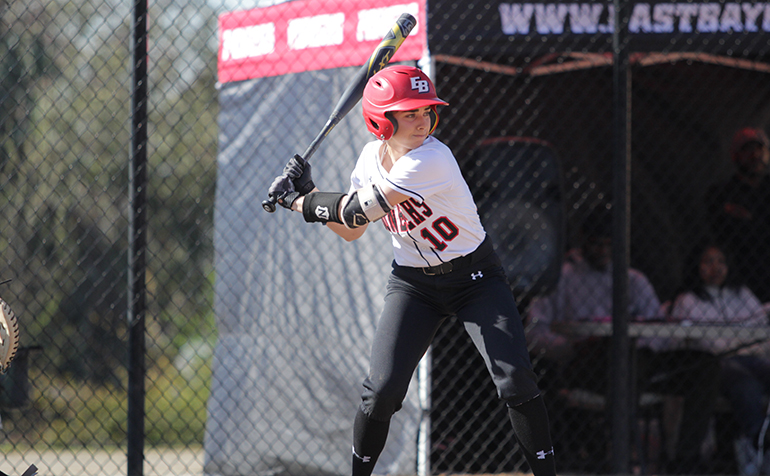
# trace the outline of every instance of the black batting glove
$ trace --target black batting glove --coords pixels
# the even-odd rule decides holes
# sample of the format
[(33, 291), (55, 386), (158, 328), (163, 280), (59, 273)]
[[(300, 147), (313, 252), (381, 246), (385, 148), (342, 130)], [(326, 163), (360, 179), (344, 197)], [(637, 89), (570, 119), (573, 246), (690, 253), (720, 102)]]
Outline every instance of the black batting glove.
[(283, 174), (291, 178), (296, 191), (302, 196), (306, 195), (316, 188), (312, 179), (311, 172), (311, 165), (300, 156), (295, 154), (288, 162), (283, 170)]
[(275, 178), (268, 191), (268, 197), (275, 198), (276, 202), (285, 208), (291, 209), (293, 203), (300, 195), (296, 190), (291, 178), (286, 175), (282, 175)]

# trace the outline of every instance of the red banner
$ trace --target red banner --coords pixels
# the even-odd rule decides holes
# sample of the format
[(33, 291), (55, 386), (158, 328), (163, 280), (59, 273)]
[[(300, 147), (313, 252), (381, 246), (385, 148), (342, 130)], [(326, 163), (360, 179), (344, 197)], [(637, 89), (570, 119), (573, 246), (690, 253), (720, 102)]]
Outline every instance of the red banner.
[(289, 2), (269, 7), (226, 13), (219, 16), (218, 76), (221, 83), (307, 71), (361, 65), (365, 63), (373, 51), (402, 13), (409, 13), (416, 18), (417, 24), (394, 57), (393, 61), (418, 60), (424, 55), (427, 46), (425, 0), (360, 0), (353, 2), (349, 0), (303, 0)]

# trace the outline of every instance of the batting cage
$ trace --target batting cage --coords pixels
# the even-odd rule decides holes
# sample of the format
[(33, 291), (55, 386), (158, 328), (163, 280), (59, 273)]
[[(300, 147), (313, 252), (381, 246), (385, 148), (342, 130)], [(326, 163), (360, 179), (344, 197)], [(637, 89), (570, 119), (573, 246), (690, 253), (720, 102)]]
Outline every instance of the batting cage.
[[(389, 232), (378, 222), (353, 243), (280, 207), (272, 214), (262, 208), (269, 187), (289, 159), (322, 137), (310, 160), (314, 183), (323, 191), (347, 191), (360, 150), (371, 140), (359, 102), (333, 128), (318, 135), (374, 51), (404, 13), (415, 20), (405, 40), (379, 62), (417, 66), (429, 76), (442, 100), (435, 137), (451, 148), (503, 267), (523, 321), (532, 365), (547, 408), (558, 474), (770, 474), (770, 321), (770, 140), (770, 2), (528, 2), (428, 0), (186, 0), (120, 3), (99, 0), (4, 3), (0, 8), (0, 211), (3, 215), (0, 296), (18, 320), (20, 344), (0, 384), (0, 472), (15, 476), (34, 464), (45, 475), (97, 475), (326, 476), (350, 474), (353, 427), (394, 256)], [(448, 317), (418, 366), (400, 410), (396, 412), (374, 474), (406, 475), (532, 473), (484, 360), (457, 318)], [(414, 224), (413, 233), (439, 242), (453, 237), (431, 220)], [(10, 353), (12, 328), (0, 330), (0, 360)]]

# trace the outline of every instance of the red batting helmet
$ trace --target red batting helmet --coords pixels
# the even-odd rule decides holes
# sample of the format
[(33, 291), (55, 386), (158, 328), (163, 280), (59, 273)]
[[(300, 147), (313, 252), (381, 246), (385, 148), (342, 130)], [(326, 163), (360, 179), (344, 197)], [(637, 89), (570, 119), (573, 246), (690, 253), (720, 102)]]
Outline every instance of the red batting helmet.
[(444, 101), (437, 97), (434, 85), (425, 73), (416, 67), (400, 65), (385, 68), (370, 78), (363, 92), (363, 114), (368, 130), (381, 140), (389, 140), (395, 132), (397, 123), (386, 114), (393, 111), (409, 111), (430, 105), (432, 112), (430, 134), (434, 131), (438, 122), (437, 105), (449, 105)]

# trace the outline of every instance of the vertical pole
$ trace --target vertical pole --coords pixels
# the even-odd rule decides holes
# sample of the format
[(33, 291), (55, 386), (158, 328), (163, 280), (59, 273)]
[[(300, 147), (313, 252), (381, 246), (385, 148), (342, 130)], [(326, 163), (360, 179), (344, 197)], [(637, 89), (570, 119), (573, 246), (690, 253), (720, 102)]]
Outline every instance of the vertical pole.
[(127, 476), (139, 476), (143, 474), (144, 449), (145, 351), (145, 290), (146, 239), (147, 144), (147, 0), (135, 0), (134, 4), (132, 53), (133, 61), (133, 87), (131, 107), (132, 129), (129, 165), (129, 218), (128, 241), (128, 318), (129, 332), (127, 451)]
[(613, 51), (613, 108), (614, 112), (613, 129), (613, 260), (613, 327), (610, 383), (612, 430), (612, 440), (613, 444), (611, 465), (613, 474), (630, 474), (630, 442), (632, 406), (630, 395), (630, 340), (628, 334), (628, 295), (629, 239), (629, 199), (630, 179), (631, 99), (628, 46), (628, 35), (629, 1), (613, 0), (614, 8)]
[[(432, 364), (432, 345), (421, 360), (418, 367), (418, 394), (421, 413), (418, 433), (417, 452), (417, 476), (429, 476), (431, 473), (431, 449), (432, 445), (431, 438), (431, 409), (432, 403), (431, 398), (432, 382), (431, 378)], [(418, 61), (417, 66), (436, 83), (435, 75), (436, 71), (435, 60), (427, 53)]]
[(418, 387), (419, 401), (421, 413), (418, 434), (417, 463), (417, 472), (418, 476), (429, 476), (431, 473), (430, 458), (431, 454), (431, 419), (430, 415), (431, 407), (431, 398), (430, 394), (431, 390), (431, 349), (430, 347), (421, 360), (418, 367)]

